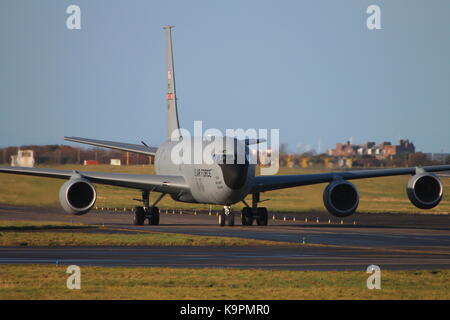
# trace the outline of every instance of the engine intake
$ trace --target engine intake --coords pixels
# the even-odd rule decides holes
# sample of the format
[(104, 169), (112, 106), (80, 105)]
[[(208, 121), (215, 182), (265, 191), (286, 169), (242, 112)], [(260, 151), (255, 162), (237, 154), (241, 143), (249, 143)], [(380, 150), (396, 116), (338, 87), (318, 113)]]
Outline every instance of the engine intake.
[(325, 189), (323, 194), (323, 198), (324, 204), (328, 211), (333, 215), (339, 217), (347, 217), (353, 214), (356, 210), (358, 206), (359, 202), (359, 195), (358, 191), (355, 186), (351, 183), (342, 179), (341, 181), (335, 181), (329, 184)]
[(59, 198), (62, 208), (68, 213), (76, 215), (82, 215), (86, 213), (91, 209), (94, 204), (96, 200), (96, 192), (94, 187), (88, 180), (81, 178), (77, 178), (75, 179), (71, 179), (64, 183), (61, 188), (59, 194)]
[(430, 173), (425, 172), (414, 175), (410, 178), (408, 182), (406, 190), (409, 199), (417, 208), (424, 209), (429, 209), (433, 208), (439, 204), (442, 198), (443, 194), (443, 187), (441, 182), (438, 177)]

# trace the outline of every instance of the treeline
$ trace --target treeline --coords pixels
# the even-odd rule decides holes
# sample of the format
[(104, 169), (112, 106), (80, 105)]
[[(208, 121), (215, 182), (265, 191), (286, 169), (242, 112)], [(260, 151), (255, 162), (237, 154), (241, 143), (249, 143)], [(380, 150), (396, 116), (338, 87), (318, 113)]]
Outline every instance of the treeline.
[[(407, 153), (396, 155), (386, 159), (378, 159), (374, 157), (366, 155), (364, 156), (359, 156), (351, 158), (352, 167), (370, 168), (375, 167), (409, 167), (420, 166), (437, 165), (450, 164), (450, 156), (448, 156), (442, 160), (433, 160), (424, 153), (420, 152), (416, 152), (414, 153)], [(327, 167), (341, 167), (342, 158), (338, 157), (333, 157), (326, 154), (319, 154), (305, 153), (300, 155), (298, 154), (292, 154), (282, 153), (280, 156), (280, 166), (283, 167), (289, 166), (290, 167), (304, 167), (306, 162), (307, 167), (314, 167), (318, 168)]]
[[(64, 145), (26, 145), (19, 148), (22, 150), (33, 150), (34, 154), (35, 164), (83, 164), (85, 160), (96, 160), (100, 164), (110, 164), (110, 159), (120, 159), (124, 166), (127, 162), (127, 153), (125, 152), (100, 148), (81, 148)], [(0, 163), (5, 164), (11, 164), (11, 155), (17, 155), (19, 147), (8, 147), (0, 149)], [(128, 165), (149, 164), (149, 157), (132, 153), (128, 153)]]
[[(129, 165), (148, 164), (152, 160), (147, 156), (130, 153), (120, 151), (100, 148), (82, 148), (63, 145), (26, 145), (19, 148), (22, 150), (33, 150), (34, 154), (35, 164), (83, 164), (85, 160), (91, 160), (98, 161), (99, 164), (110, 164), (110, 159), (120, 159), (123, 166), (127, 164), (127, 157)], [(375, 157), (365, 156), (356, 157), (352, 159), (352, 167), (404, 167), (434, 165), (450, 164), (450, 155), (443, 160), (431, 160), (425, 153), (417, 152), (416, 153), (400, 154), (388, 159), (376, 159)], [(288, 154), (284, 152), (280, 154), (280, 166), (284, 167), (288, 166), (301, 167), (305, 165), (305, 157), (308, 167), (339, 167), (339, 158), (323, 154), (318, 155), (305, 153), (300, 155), (296, 154)], [(10, 164), (12, 155), (16, 155), (18, 151), (18, 147), (0, 148), (0, 164)]]
[(437, 165), (450, 164), (450, 156), (448, 156), (443, 160), (433, 160), (428, 157), (427, 154), (420, 152), (416, 152), (412, 153), (407, 153), (396, 155), (389, 159), (377, 159), (373, 157), (366, 156), (360, 157), (355, 158), (353, 165), (359, 167), (407, 167), (422, 166)]

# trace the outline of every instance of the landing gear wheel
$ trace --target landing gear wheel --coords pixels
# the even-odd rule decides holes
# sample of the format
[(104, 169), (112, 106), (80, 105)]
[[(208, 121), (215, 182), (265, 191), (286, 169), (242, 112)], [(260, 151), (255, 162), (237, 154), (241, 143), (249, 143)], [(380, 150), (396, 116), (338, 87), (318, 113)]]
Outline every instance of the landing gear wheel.
[(133, 223), (135, 224), (133, 225), (143, 225), (145, 221), (145, 211), (143, 207), (135, 207)]
[(242, 210), (242, 225), (245, 226), (251, 226), (253, 222), (253, 218), (252, 209), (248, 207), (244, 207)]
[(219, 217), (219, 224), (221, 227), (225, 226), (226, 216), (224, 212), (222, 212), (224, 211), (220, 212)]
[(228, 226), (234, 226), (235, 223), (234, 214), (233, 212), (230, 212), (227, 217)]
[(159, 212), (159, 208), (157, 207), (151, 207), (149, 208), (148, 209), (148, 214), (150, 215), (148, 219), (149, 226), (150, 225), (159, 225), (159, 219), (160, 217)]
[(267, 208), (263, 207), (259, 207), (261, 208), (257, 208), (257, 215), (256, 221), (258, 226), (266, 226), (268, 223), (268, 215)]

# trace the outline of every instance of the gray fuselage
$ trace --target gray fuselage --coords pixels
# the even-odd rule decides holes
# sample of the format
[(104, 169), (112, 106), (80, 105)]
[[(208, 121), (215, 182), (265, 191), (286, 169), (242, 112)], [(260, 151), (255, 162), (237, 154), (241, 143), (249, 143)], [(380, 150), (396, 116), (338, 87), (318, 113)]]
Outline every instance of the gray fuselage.
[[(205, 141), (202, 137), (184, 137), (185, 146), (192, 146), (191, 157), (187, 156), (188, 160), (180, 163), (173, 159), (180, 154), (180, 148), (179, 141), (167, 141), (160, 146), (156, 152), (154, 164), (156, 174), (167, 175), (182, 176), (190, 187), (190, 194), (171, 194), (173, 199), (179, 201), (195, 203), (230, 205), (242, 201), (252, 188), (253, 179), (255, 175), (255, 165), (248, 148), (243, 142), (233, 138), (223, 138), (223, 145), (226, 146), (228, 142), (231, 146), (220, 151), (211, 149), (211, 141)], [(194, 161), (194, 149), (199, 155), (199, 146), (203, 155), (201, 161)], [(238, 157), (238, 150), (245, 150), (245, 161), (237, 161)], [(230, 157), (219, 162), (218, 158), (225, 156)], [(197, 143), (197, 149), (193, 146)]]

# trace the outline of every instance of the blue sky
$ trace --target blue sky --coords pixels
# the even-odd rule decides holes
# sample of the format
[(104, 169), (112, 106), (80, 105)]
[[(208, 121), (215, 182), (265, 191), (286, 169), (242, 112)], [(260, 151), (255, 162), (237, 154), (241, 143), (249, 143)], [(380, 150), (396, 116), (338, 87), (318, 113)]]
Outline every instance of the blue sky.
[[(443, 0), (430, 1), (330, 0), (290, 1), (286, 0), (174, 1), (103, 0), (89, 1), (39, 1), (1, 0), (0, 8), (0, 147), (13, 145), (63, 143), (62, 136), (68, 135), (139, 143), (143, 140), (156, 146), (165, 139), (166, 130), (165, 75), (165, 46), (162, 26), (168, 24), (177, 26), (173, 32), (176, 76), (180, 119), (184, 128), (193, 129), (193, 120), (204, 120), (204, 128), (280, 128), (280, 141), (287, 143), (292, 151), (299, 144), (316, 148), (320, 138), (322, 151), (352, 137), (354, 143), (390, 141), (395, 142), (400, 138), (410, 138), (421, 152), (450, 152), (450, 2)], [(66, 25), (66, 8), (71, 4), (80, 5), (82, 30), (67, 30)], [(368, 30), (366, 26), (366, 8), (373, 3), (381, 7), (381, 30)]]

